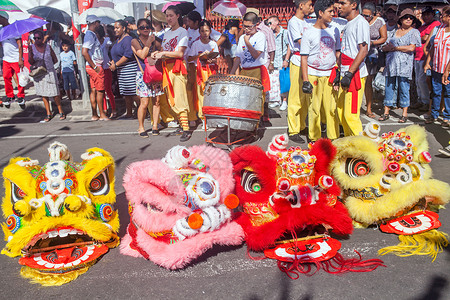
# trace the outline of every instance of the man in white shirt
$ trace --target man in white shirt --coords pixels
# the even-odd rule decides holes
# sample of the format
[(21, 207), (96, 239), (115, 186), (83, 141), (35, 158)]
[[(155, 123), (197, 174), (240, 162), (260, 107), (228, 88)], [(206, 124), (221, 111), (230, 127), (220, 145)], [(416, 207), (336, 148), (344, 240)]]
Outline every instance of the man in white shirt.
[(368, 53), (370, 42), (370, 28), (368, 22), (359, 13), (358, 8), (361, 0), (339, 0), (339, 16), (346, 18), (348, 22), (343, 31), (341, 46), (340, 68), (341, 78), (341, 88), (337, 103), (338, 115), (341, 123), (343, 127), (345, 136), (358, 135), (362, 130), (362, 124), (360, 118), (360, 110), (364, 93), (365, 80), (368, 74), (364, 61)]
[(290, 77), (291, 85), (288, 100), (288, 112), (287, 116), (288, 122), (289, 139), (298, 143), (303, 143), (306, 141), (300, 136), (300, 132), (306, 128), (306, 118), (308, 110), (308, 101), (306, 95), (300, 90), (303, 83), (301, 76), (300, 46), (302, 37), (305, 30), (310, 26), (304, 19), (307, 16), (313, 11), (312, 2), (311, 0), (296, 0), (296, 14), (289, 20), (288, 27), (288, 34), (289, 46), (292, 56), (290, 57)]
[[(0, 105), (4, 105), (6, 108), (10, 108), (11, 103), (15, 98), (14, 91), (12, 83), (13, 76), (15, 77), (18, 84), (17, 75), (24, 66), (23, 57), (23, 50), (21, 37), (7, 39), (1, 42), (3, 49), (4, 56), (3, 57), (3, 75), (5, 84), (5, 88), (6, 98), (4, 102), (0, 101)], [(24, 87), (18, 85), (18, 94), (17, 94), (19, 106), (23, 109), (25, 109), (25, 101), (24, 99), (25, 95), (24, 91)], [(8, 19), (4, 16), (8, 16), (5, 14), (0, 16), (0, 25), (5, 26), (9, 25)]]
[[(270, 90), (270, 81), (268, 72), (265, 66), (267, 57), (267, 44), (265, 35), (256, 29), (260, 18), (253, 12), (244, 14), (243, 23), (244, 34), (239, 39), (233, 66), (231, 70), (231, 74), (239, 74), (245, 76), (252, 77), (261, 80), (264, 87), (264, 91), (263, 95)], [(241, 67), (241, 71), (239, 73), (239, 66)]]
[[(307, 29), (303, 35), (301, 46), (301, 65), (303, 81), (302, 91), (306, 94), (312, 94), (307, 98), (310, 100), (308, 113), (309, 119), (309, 139), (314, 142), (318, 140), (321, 136), (321, 113), (322, 107), (327, 126), (327, 137), (332, 140), (338, 138), (339, 134), (339, 122), (336, 110), (336, 102), (339, 85), (335, 80), (336, 76), (336, 62), (340, 54), (340, 32), (338, 28), (330, 26), (334, 13), (334, 0), (317, 0), (314, 6), (314, 10), (317, 17), (315, 24), (311, 28)], [(334, 90), (333, 88), (334, 83), (337, 83)], [(333, 76), (329, 78), (333, 70)]]

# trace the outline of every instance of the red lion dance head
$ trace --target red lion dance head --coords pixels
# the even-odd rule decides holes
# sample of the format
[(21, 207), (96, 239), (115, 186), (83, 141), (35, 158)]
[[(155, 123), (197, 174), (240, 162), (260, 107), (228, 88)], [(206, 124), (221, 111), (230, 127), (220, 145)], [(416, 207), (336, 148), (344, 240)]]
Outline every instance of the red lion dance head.
[(344, 259), (338, 252), (341, 242), (329, 236), (329, 231), (342, 236), (350, 235), (353, 229), (352, 221), (344, 205), (338, 201), (340, 190), (329, 173), (329, 166), (337, 151), (330, 140), (320, 139), (307, 150), (296, 147), (287, 148), (288, 135), (275, 136), (266, 153), (258, 146), (244, 146), (236, 149), (231, 153), (236, 183), (236, 194), (239, 198), (243, 211), (237, 220), (244, 230), (246, 242), (250, 250), (264, 251), (266, 257), (278, 259), (280, 269), (288, 273), (310, 273), (312, 265), (316, 265), (318, 270), (321, 266), (330, 273), (340, 273), (348, 271), (370, 271), (383, 263), (379, 260), (367, 261), (363, 262), (359, 259)]

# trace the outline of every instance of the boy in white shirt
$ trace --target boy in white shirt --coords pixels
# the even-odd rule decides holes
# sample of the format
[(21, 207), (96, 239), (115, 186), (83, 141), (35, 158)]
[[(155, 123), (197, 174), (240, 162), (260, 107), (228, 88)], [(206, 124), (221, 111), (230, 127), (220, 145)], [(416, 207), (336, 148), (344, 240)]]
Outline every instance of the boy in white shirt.
[[(244, 14), (243, 23), (244, 34), (239, 39), (233, 66), (231, 70), (231, 74), (241, 75), (255, 78), (261, 80), (264, 87), (264, 91), (263, 95), (270, 90), (270, 80), (268, 72), (265, 66), (267, 54), (267, 44), (265, 35), (261, 32), (257, 31), (257, 26), (260, 18), (253, 12)], [(239, 66), (241, 67), (241, 71), (239, 73)]]
[(301, 71), (300, 66), (301, 62), (300, 57), (300, 46), (304, 31), (311, 26), (303, 19), (313, 11), (312, 2), (311, 0), (296, 0), (296, 14), (288, 21), (288, 33), (289, 47), (292, 54), (290, 58), (290, 77), (291, 85), (288, 100), (288, 112), (287, 117), (288, 121), (289, 135), (290, 140), (299, 143), (303, 143), (306, 141), (300, 137), (300, 132), (306, 128), (306, 118), (308, 110), (308, 101), (305, 94), (300, 89), (303, 83), (301, 76)]
[[(314, 10), (317, 17), (315, 24), (304, 32), (301, 44), (301, 66), (303, 81), (302, 89), (303, 93), (313, 95), (306, 97), (310, 100), (308, 112), (309, 122), (309, 139), (314, 142), (318, 140), (321, 136), (321, 111), (322, 105), (327, 127), (327, 137), (332, 140), (338, 138), (339, 134), (339, 122), (336, 111), (336, 104), (338, 83), (334, 91), (333, 86), (336, 75), (336, 61), (340, 54), (340, 33), (338, 28), (330, 26), (334, 13), (334, 0), (317, 0), (314, 6)], [(330, 76), (334, 68), (334, 72), (330, 81)]]
[(364, 61), (368, 53), (370, 42), (370, 30), (369, 23), (359, 13), (358, 7), (361, 0), (339, 0), (339, 16), (346, 18), (348, 22), (343, 31), (341, 46), (340, 68), (341, 78), (341, 88), (337, 104), (338, 116), (343, 127), (345, 136), (358, 135), (362, 130), (362, 124), (360, 118), (360, 109), (364, 93), (365, 80), (368, 74)]

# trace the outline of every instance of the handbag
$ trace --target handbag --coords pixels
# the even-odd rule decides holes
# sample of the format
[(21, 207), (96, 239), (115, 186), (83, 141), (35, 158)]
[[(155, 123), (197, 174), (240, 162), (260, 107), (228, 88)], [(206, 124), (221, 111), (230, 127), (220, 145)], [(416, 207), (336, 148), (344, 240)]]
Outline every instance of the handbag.
[[(34, 64), (30, 66), (30, 71), (29, 76), (33, 78), (36, 78), (44, 76), (48, 72), (45, 66), (45, 55), (46, 47), (48, 46), (45, 46), (42, 60), (37, 60)], [(34, 57), (34, 52), (33, 55)]]
[[(289, 92), (290, 88), (290, 71), (289, 67), (285, 68), (281, 68), (279, 71), (280, 88), (280, 92), (281, 94)], [(282, 34), (282, 54), (284, 51), (284, 31)]]
[[(143, 75), (143, 79), (145, 83), (149, 84), (150, 83), (162, 82), (163, 78), (162, 62), (160, 60), (156, 60), (150, 57), (147, 57), (144, 61), (145, 67), (144, 71), (137, 56), (135, 55), (139, 68)], [(143, 49), (144, 47), (142, 42), (139, 38), (138, 41), (140, 44)], [(153, 49), (153, 45), (149, 51), (150, 53)]]

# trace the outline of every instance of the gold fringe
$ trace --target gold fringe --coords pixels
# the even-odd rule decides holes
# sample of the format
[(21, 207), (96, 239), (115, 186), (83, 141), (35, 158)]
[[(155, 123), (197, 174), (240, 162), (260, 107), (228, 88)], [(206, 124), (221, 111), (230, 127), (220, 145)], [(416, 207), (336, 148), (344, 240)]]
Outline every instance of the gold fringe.
[(79, 269), (65, 273), (61, 274), (44, 273), (32, 268), (25, 266), (21, 268), (21, 273), (22, 277), (30, 279), (32, 283), (38, 283), (44, 286), (60, 286), (69, 282), (75, 279), (79, 276), (85, 273), (97, 260), (89, 262), (83, 267)]
[(448, 236), (449, 235), (445, 233), (434, 229), (423, 233), (412, 235), (400, 235), (399, 237), (400, 243), (396, 246), (391, 246), (380, 249), (378, 252), (379, 255), (384, 255), (390, 253), (392, 253), (398, 256), (405, 257), (413, 255), (428, 255), (432, 257), (434, 262), (436, 258), (438, 253), (442, 252), (445, 247), (449, 245)]

